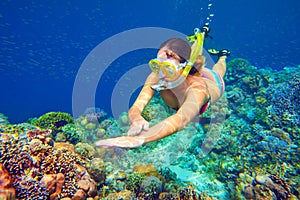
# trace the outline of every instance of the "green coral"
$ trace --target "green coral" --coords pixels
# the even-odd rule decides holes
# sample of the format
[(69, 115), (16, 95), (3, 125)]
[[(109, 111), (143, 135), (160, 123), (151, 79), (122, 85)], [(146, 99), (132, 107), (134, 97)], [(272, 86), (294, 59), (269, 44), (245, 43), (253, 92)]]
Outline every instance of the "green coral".
[(144, 109), (141, 114), (142, 116), (145, 120), (150, 121), (152, 119), (151, 112), (152, 114), (151, 109), (151, 105), (147, 105)]
[(170, 113), (167, 112), (170, 111), (170, 108), (164, 107), (166, 106), (162, 101), (161, 97), (154, 97), (150, 102), (144, 109), (141, 114), (144, 119), (150, 122), (151, 121), (155, 122), (156, 120), (160, 120), (167, 117)]
[(266, 125), (267, 125), (267, 124), (269, 120), (269, 116), (266, 109), (263, 109), (255, 108), (254, 111), (256, 117), (255, 120), (256, 123), (260, 123)]
[(74, 120), (75, 121), (71, 115), (67, 113), (63, 112), (49, 112), (41, 116), (37, 119), (31, 119), (30, 123), (43, 129), (51, 129), (52, 131), (52, 135), (55, 139), (57, 133), (62, 131), (62, 129), (65, 125), (70, 124), (74, 124)]
[(132, 191), (136, 193), (138, 193), (140, 186), (140, 185), (146, 177), (144, 174), (136, 173), (132, 173), (134, 174), (129, 174), (127, 177), (126, 181), (125, 186), (126, 189)]
[(94, 147), (86, 143), (81, 143), (81, 142), (75, 145), (75, 152), (76, 152), (81, 156), (85, 158), (91, 159), (95, 157), (96, 151)]
[(2, 113), (0, 113), (0, 124), (9, 124), (8, 117), (6, 116)]
[(77, 124), (68, 124), (62, 127), (62, 131), (64, 132), (66, 137), (66, 141), (68, 141), (73, 144), (77, 144), (80, 140), (81, 142), (81, 137), (79, 136), (81, 136), (79, 128), (81, 128), (76, 125)]
[(22, 123), (20, 124), (0, 124), (0, 133), (6, 133), (18, 135), (21, 132), (26, 132), (30, 130), (36, 129), (38, 128), (30, 124), (26, 123)]

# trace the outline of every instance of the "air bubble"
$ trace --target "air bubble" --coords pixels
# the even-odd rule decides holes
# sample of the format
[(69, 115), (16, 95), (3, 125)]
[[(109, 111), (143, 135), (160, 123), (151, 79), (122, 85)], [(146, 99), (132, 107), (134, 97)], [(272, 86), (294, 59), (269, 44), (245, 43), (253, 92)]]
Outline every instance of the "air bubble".
[(211, 4), (212, 0), (208, 0), (207, 10), (208, 12), (208, 18), (207, 16), (206, 21), (211, 22), (212, 21), (212, 17), (215, 15), (210, 12), (212, 12), (211, 9), (213, 4), (212, 3)]

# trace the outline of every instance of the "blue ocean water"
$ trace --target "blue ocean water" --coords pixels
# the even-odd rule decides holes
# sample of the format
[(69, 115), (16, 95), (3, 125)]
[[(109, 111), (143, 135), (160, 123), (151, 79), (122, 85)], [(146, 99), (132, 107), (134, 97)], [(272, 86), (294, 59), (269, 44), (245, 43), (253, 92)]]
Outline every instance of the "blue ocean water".
[[(150, 27), (158, 27), (172, 29), (188, 35), (192, 33), (194, 28), (203, 25), (210, 14), (214, 14), (210, 23), (212, 39), (207, 40), (205, 47), (228, 48), (232, 53), (230, 59), (241, 57), (247, 59), (253, 65), (259, 68), (269, 67), (275, 69), (280, 69), (286, 66), (299, 65), (299, 53), (300, 2), (296, 0), (281, 1), (277, 0), (254, 1), (244, 0), (237, 1), (233, 0), (222, 1), (206, 0), (189, 1), (185, 0), (147, 1), (88, 1), (24, 1), (18, 0), (14, 1), (4, 0), (0, 2), (0, 78), (1, 88), (0, 111), (9, 117), (11, 123), (22, 122), (31, 117), (37, 117), (49, 111), (62, 111), (72, 113), (72, 92), (77, 73), (82, 63), (86, 57), (97, 45), (116, 34), (135, 28)], [(98, 85), (95, 97), (96, 106), (104, 109), (107, 113), (111, 113), (111, 94), (118, 79), (132, 67), (144, 63), (155, 56), (155, 51), (151, 48), (122, 55), (114, 62), (106, 72)], [(137, 40), (148, 40), (142, 34)]]

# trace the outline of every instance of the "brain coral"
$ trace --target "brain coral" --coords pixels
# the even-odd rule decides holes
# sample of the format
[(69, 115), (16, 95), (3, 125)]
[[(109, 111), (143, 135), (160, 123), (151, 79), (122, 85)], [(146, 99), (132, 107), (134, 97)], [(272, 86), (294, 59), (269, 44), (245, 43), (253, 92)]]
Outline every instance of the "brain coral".
[(96, 195), (96, 188), (95, 183), (90, 177), (86, 170), (81, 164), (80, 157), (76, 154), (66, 149), (58, 149), (53, 147), (53, 142), (49, 135), (51, 131), (32, 130), (25, 132), (18, 132), (20, 134), (0, 133), (0, 161), (8, 172), (12, 178), (12, 186), (16, 191), (16, 199), (59, 199), (64, 198), (85, 199)]

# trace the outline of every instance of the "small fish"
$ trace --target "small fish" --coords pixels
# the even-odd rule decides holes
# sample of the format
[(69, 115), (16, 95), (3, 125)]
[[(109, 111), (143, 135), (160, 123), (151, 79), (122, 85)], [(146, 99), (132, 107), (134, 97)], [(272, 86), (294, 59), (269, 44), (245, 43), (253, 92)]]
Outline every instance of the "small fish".
[(58, 128), (66, 125), (67, 124), (69, 123), (65, 120), (61, 120), (53, 123), (57, 128)]

